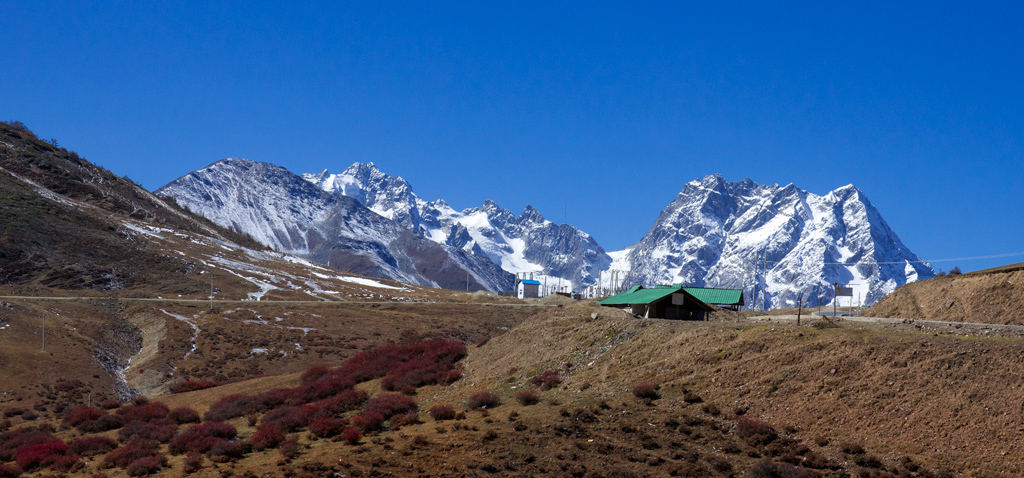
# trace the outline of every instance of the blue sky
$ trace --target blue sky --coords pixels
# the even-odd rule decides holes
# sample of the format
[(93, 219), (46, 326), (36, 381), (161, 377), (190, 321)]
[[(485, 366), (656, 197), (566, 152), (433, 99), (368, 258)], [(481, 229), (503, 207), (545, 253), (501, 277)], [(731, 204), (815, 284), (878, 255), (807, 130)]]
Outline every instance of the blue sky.
[(296, 173), (343, 169), (355, 161), (376, 163), (384, 172), (406, 178), (423, 199), (443, 198), (458, 209), (480, 205), (486, 198), (518, 213), (528, 202), (556, 223), (566, 218), (613, 251), (638, 241), (686, 182), (716, 172), (733, 182), (748, 177), (762, 184), (793, 184), (820, 195), (850, 182), (864, 191), (909, 248), (927, 260), (1000, 255), (1004, 257), (934, 263), (935, 269), (976, 269), (1024, 260), (1022, 178), (1024, 171), (1024, 3), (852, 2), (612, 3), (332, 2), (310, 5), (273, 2), (34, 2), (1, 0), (0, 118), (23, 121), (41, 137), (52, 138), (97, 164), (152, 189), (231, 155), (281, 165)]

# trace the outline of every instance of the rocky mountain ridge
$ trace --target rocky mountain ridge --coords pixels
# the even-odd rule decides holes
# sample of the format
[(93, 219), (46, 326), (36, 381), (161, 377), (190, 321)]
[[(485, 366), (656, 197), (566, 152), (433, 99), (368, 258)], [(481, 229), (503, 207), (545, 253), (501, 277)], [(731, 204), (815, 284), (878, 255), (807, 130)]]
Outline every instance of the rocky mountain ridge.
[[(814, 304), (832, 301), (832, 282), (852, 285), (855, 294), (842, 302), (873, 303), (903, 283), (935, 275), (931, 268), (902, 243), (860, 189), (848, 184), (821, 197), (794, 186), (760, 185), (749, 179), (730, 183), (717, 174), (687, 183), (675, 200), (665, 208), (650, 230), (636, 244), (619, 251), (606, 252), (593, 237), (571, 225), (553, 223), (528, 204), (519, 216), (488, 199), (480, 206), (457, 211), (442, 200), (426, 201), (416, 195), (408, 181), (382, 172), (372, 163), (355, 163), (336, 175), (326, 171), (302, 174), (303, 185), (290, 178), (288, 186), (270, 195), (277, 198), (271, 208), (255, 207), (252, 198), (227, 204), (221, 198), (241, 193), (224, 189), (234, 184), (252, 197), (268, 197), (258, 189), (274, 183), (252, 177), (207, 178), (183, 189), (180, 180), (157, 190), (218, 223), (248, 234), (267, 245), (324, 261), (340, 249), (323, 246), (336, 236), (360, 245), (340, 248), (361, 250), (362, 257), (379, 256), (373, 267), (360, 267), (356, 272), (429, 285), (418, 270), (430, 262), (411, 253), (377, 254), (396, 242), (431, 244), (427, 249), (441, 248), (464, 268), (468, 268), (479, 286), (497, 293), (511, 290), (514, 281), (482, 279), (495, 276), (485, 262), (518, 276), (540, 280), (546, 293), (562, 290), (597, 296), (636, 284), (649, 285), (674, 283), (744, 289), (746, 304), (761, 307), (795, 306), (799, 298)], [(355, 211), (358, 204), (366, 212), (341, 214), (329, 219), (321, 208), (314, 218), (308, 206), (311, 201)], [(205, 174), (246, 160), (230, 159), (197, 172)], [(389, 266), (399, 255), (420, 266)], [(327, 264), (351, 268), (354, 264), (336, 260)], [(310, 237), (303, 228), (318, 231)], [(281, 168), (275, 174), (292, 175)]]
[(342, 194), (328, 193), (283, 168), (274, 165), (237, 158), (229, 158), (187, 175), (157, 190), (157, 195), (173, 197), (183, 206), (224, 227), (244, 233), (279, 251), (307, 257), (332, 267), (365, 275), (393, 279), (420, 285), (462, 290), (511, 290), (514, 278), (485, 257), (467, 253), (458, 248), (425, 240), (399, 221), (368, 209), (356, 199)]

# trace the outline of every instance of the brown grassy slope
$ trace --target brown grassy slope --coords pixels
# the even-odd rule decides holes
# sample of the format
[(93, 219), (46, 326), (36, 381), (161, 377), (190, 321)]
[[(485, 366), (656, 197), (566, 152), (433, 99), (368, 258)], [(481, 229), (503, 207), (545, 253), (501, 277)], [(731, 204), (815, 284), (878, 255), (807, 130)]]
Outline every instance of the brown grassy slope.
[(823, 436), (860, 442), (890, 461), (906, 455), (932, 465), (964, 470), (995, 472), (1022, 472), (1020, 455), (1024, 441), (1016, 431), (1024, 415), (1018, 384), (1024, 382), (1024, 340), (951, 337), (858, 328), (762, 327), (637, 320), (605, 310), (599, 320), (589, 320), (589, 310), (562, 310), (559, 314), (536, 319), (494, 340), (467, 358), (467, 385), (507, 389), (508, 380), (521, 381), (537, 371), (573, 362), (565, 386), (570, 390), (586, 389), (581, 395), (615, 396), (642, 380), (660, 384), (666, 397), (680, 396), (688, 389), (725, 410), (747, 407), (779, 428), (793, 427), (803, 437)]
[(69, 290), (112, 290), (156, 282), (168, 275), (179, 277), (183, 283), (188, 281), (189, 261), (178, 257), (162, 255), (148, 249), (122, 226), (125, 220), (139, 221), (150, 225), (202, 234), (259, 248), (246, 238), (215, 226), (205, 219), (186, 213), (172, 203), (157, 198), (139, 186), (92, 164), (71, 151), (43, 142), (23, 126), (0, 122), (0, 283), (12, 285), (30, 285)]
[(978, 273), (942, 276), (902, 285), (863, 314), (869, 316), (967, 322), (1024, 325), (1024, 310), (1020, 306), (1024, 301), (1024, 271), (1013, 270), (1005, 272)]
[[(114, 300), (89, 301), (16, 301), (0, 310), (8, 327), (0, 331), (0, 407), (44, 404), (52, 408), (63, 400), (45, 391), (63, 378), (84, 381), (96, 402), (116, 397), (125, 384), (150, 398), (167, 392), (168, 385), (185, 379), (225, 381), (266, 374), (277, 375), (303, 371), (315, 365), (335, 366), (358, 351), (393, 342), (413, 341), (441, 337), (470, 342), (502, 333), (538, 311), (536, 307), (498, 306), (465, 304), (316, 302), (285, 304), (255, 301), (210, 311), (208, 306), (195, 305), (138, 303)], [(42, 350), (42, 315), (47, 314), (46, 351)], [(190, 319), (200, 329), (197, 335), (191, 325), (167, 313)], [(120, 369), (127, 383), (119, 381), (114, 371)]]

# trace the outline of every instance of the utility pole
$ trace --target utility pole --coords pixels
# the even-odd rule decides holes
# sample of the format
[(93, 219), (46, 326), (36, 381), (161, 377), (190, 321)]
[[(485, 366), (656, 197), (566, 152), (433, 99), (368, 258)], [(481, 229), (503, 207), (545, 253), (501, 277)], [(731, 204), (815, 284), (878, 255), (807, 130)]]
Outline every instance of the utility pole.
[(767, 249), (765, 248), (761, 251), (763, 252), (762, 265), (762, 312), (766, 312), (767, 281)]
[(42, 314), (42, 352), (45, 352), (45, 323), (46, 313)]
[(210, 275), (211, 273), (210, 290), (210, 311), (212, 314), (213, 310), (213, 306), (214, 308), (213, 302), (214, 296), (213, 271), (211, 268)]
[(801, 296), (798, 300), (798, 307), (797, 326), (801, 325), (800, 324), (801, 315), (802, 309), (802, 298)]
[(836, 304), (837, 300), (836, 291), (838, 284), (839, 283), (835, 282), (833, 284), (833, 318), (837, 317), (836, 316)]

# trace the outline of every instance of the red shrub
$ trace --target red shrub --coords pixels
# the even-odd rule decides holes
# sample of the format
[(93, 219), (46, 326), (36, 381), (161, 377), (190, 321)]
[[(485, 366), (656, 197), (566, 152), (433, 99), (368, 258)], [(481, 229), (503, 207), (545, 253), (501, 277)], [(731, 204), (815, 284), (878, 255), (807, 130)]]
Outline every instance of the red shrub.
[(295, 391), (292, 389), (276, 388), (259, 395), (256, 397), (259, 405), (263, 410), (269, 410), (290, 402), (294, 401)]
[(184, 462), (184, 472), (187, 474), (193, 473), (201, 469), (203, 464), (203, 455), (199, 453), (191, 452), (186, 455)]
[(736, 435), (752, 446), (767, 445), (779, 437), (776, 430), (763, 420), (745, 415), (738, 418), (736, 426)]
[(349, 388), (338, 394), (335, 398), (335, 413), (343, 413), (347, 411), (355, 410), (362, 406), (369, 398), (368, 394), (360, 390)]
[(262, 424), (273, 423), (277, 425), (286, 432), (295, 432), (307, 427), (316, 412), (317, 407), (306, 405), (307, 406), (295, 407), (286, 406), (272, 410), (263, 416), (261, 420)]
[(81, 457), (74, 455), (64, 455), (55, 457), (50, 464), (51, 468), (57, 471), (64, 472), (72, 472), (77, 471), (84, 467), (84, 465), (81, 461)]
[(385, 418), (377, 412), (365, 412), (355, 416), (352, 420), (353, 425), (360, 428), (363, 432), (377, 431), (382, 429)]
[(500, 405), (500, 399), (493, 393), (485, 391), (481, 391), (471, 395), (467, 403), (468, 408), (472, 409), (489, 408), (493, 408)]
[(257, 451), (262, 451), (269, 448), (276, 448), (285, 438), (286, 434), (276, 423), (267, 423), (259, 426), (249, 441), (252, 445), (253, 449)]
[(169, 412), (168, 407), (161, 402), (149, 402), (142, 404), (132, 404), (122, 407), (115, 412), (117, 416), (122, 418), (125, 423), (133, 421), (139, 421), (146, 422), (154, 420), (166, 418)]
[(117, 429), (122, 427), (123, 423), (121, 419), (115, 415), (106, 414), (96, 420), (80, 423), (77, 429), (83, 433), (99, 433), (104, 431)]
[(169, 449), (171, 453), (178, 454), (190, 452), (205, 453), (211, 450), (218, 442), (231, 439), (235, 437), (237, 433), (235, 427), (229, 424), (220, 422), (207, 422), (190, 426), (183, 432), (174, 437), (169, 444)]
[(327, 438), (335, 436), (341, 433), (349, 423), (345, 418), (320, 417), (313, 420), (309, 426), (309, 431), (319, 438)]
[(140, 458), (133, 461), (125, 468), (128, 475), (131, 476), (140, 476), (158, 473), (167, 464), (167, 460), (165, 456), (160, 454)]
[(561, 382), (558, 372), (554, 370), (548, 370), (532, 378), (532, 384), (541, 388), (539, 389), (546, 391), (558, 386)]
[(379, 360), (385, 361), (389, 360), (393, 363), (389, 366), (380, 386), (386, 390), (398, 390), (409, 394), (418, 387), (431, 384), (448, 383), (453, 378), (457, 380), (462, 374), (453, 375), (449, 373), (457, 369), (455, 363), (466, 355), (466, 347), (458, 342), (440, 339), (421, 343), (402, 346), (393, 346), (394, 355)]
[(57, 441), (60, 441), (50, 431), (41, 429), (36, 427), (24, 427), (2, 433), (0, 433), (0, 462), (14, 460), (20, 451), (32, 445)]
[(116, 466), (122, 468), (126, 468), (135, 461), (142, 458), (158, 455), (157, 451), (160, 444), (154, 440), (150, 440), (135, 438), (127, 444), (108, 453), (104, 459), (101, 466), (106, 468)]
[(169, 418), (162, 418), (147, 422), (141, 421), (133, 421), (126, 424), (118, 433), (125, 440), (135, 436), (149, 440), (155, 440), (161, 443), (166, 443), (173, 438), (177, 430), (177, 424)]
[(437, 421), (450, 420), (455, 418), (456, 413), (453, 407), (449, 405), (437, 405), (431, 407), (428, 413), (433, 419)]
[(205, 413), (203, 417), (205, 421), (222, 421), (247, 415), (247, 414), (259, 412), (265, 409), (258, 396), (244, 396), (235, 394), (226, 396), (214, 403), (211, 407), (209, 411)]
[(342, 433), (342, 440), (351, 445), (355, 445), (359, 443), (362, 437), (362, 433), (359, 428), (354, 427), (350, 426), (345, 429)]
[(75, 389), (84, 384), (79, 381), (61, 380), (56, 384), (55, 388), (59, 391), (63, 392), (67, 392)]
[(207, 380), (188, 380), (176, 383), (170, 386), (169, 389), (171, 393), (181, 393), (215, 387), (220, 385), (219, 383)]
[(528, 406), (537, 404), (540, 400), (540, 395), (536, 389), (525, 389), (515, 393), (514, 397), (517, 402), (521, 405)]
[(54, 462), (55, 458), (65, 455), (68, 448), (67, 444), (61, 440), (54, 438), (54, 440), (30, 445), (19, 450), (16, 457), (16, 461), (19, 467), (26, 471), (30, 471), (41, 466), (46, 466)]
[(189, 423), (195, 423), (200, 421), (200, 418), (198, 414), (194, 409), (187, 407), (180, 407), (172, 410), (167, 414), (167, 417), (179, 425)]
[(69, 445), (69, 452), (78, 455), (91, 456), (106, 453), (119, 447), (114, 440), (104, 436), (87, 436), (77, 438), (71, 441)]
[(236, 460), (244, 457), (244, 449), (241, 443), (235, 441), (221, 440), (215, 444), (209, 453), (212, 460), (220, 462), (236, 461)]
[(660, 398), (660, 395), (658, 391), (658, 387), (650, 383), (644, 382), (633, 387), (632, 393), (636, 398), (648, 400), (655, 400)]
[(66, 413), (63, 421), (67, 426), (76, 427), (85, 422), (94, 421), (107, 414), (104, 410), (83, 405), (75, 405), (66, 410)]
[(404, 426), (413, 425), (422, 423), (417, 412), (413, 411), (395, 415), (390, 418), (391, 429), (396, 430)]
[(17, 465), (13, 464), (0, 464), (0, 478), (17, 478), (21, 476), (23, 472)]
[(376, 413), (382, 416), (386, 420), (397, 414), (404, 414), (417, 409), (417, 404), (413, 398), (403, 394), (394, 393), (388, 394), (380, 395), (369, 400), (363, 407), (364, 413)]
[(99, 407), (106, 410), (115, 409), (121, 406), (121, 403), (115, 399), (107, 399), (99, 403)]
[(301, 375), (300, 380), (302, 384), (310, 383), (319, 379), (328, 373), (329, 373), (329, 369), (325, 366), (321, 365), (312, 367), (307, 370)]

